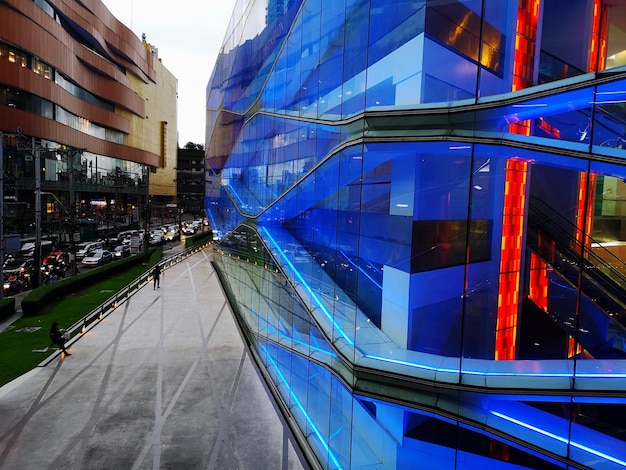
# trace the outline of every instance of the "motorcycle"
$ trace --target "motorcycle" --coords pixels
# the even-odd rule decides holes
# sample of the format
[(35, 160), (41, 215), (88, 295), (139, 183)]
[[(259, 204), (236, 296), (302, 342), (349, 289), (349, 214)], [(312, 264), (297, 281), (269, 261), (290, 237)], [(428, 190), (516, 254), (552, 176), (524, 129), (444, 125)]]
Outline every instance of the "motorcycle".
[(5, 297), (17, 294), (31, 288), (30, 277), (28, 274), (22, 273), (10, 275), (4, 282), (3, 285), (3, 293)]

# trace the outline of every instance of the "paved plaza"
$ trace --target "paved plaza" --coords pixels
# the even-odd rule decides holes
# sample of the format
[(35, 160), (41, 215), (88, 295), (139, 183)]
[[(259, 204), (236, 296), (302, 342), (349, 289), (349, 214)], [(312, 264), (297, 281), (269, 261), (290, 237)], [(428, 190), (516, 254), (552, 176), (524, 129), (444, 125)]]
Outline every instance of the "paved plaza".
[(158, 290), (149, 283), (89, 331), (71, 344), (69, 357), (58, 356), (0, 389), (0, 469), (304, 469), (289, 435), (260, 379), (240, 334), (211, 264), (212, 248), (207, 248), (164, 270)]

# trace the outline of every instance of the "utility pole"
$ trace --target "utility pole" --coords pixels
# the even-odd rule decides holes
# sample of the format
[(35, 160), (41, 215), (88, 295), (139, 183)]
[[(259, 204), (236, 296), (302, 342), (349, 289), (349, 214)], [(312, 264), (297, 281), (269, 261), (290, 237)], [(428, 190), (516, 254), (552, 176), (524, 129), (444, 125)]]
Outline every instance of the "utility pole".
[[(34, 157), (35, 163), (35, 236), (34, 276), (32, 280), (35, 287), (41, 285), (41, 215), (41, 198), (42, 194), (41, 187), (41, 153), (49, 154), (54, 153), (58, 159), (62, 160), (68, 164), (69, 176), (69, 202), (70, 207), (67, 211), (70, 218), (69, 222), (70, 242), (70, 255), (72, 275), (76, 274), (75, 251), (75, 241), (74, 237), (76, 216), (76, 202), (74, 187), (74, 157), (81, 156), (85, 149), (61, 146), (57, 148), (52, 148), (44, 147), (39, 144), (35, 146), (35, 140), (31, 137), (29, 143), (26, 143), (22, 129), (18, 127), (16, 136), (18, 140), (18, 148), (26, 150)], [(96, 174), (97, 172), (97, 160), (96, 162)], [(0, 216), (4, 216), (2, 211)], [(0, 229), (4, 229), (1, 225)]]
[(81, 154), (77, 151), (73, 151), (68, 154), (69, 158), (68, 168), (69, 174), (69, 213), (70, 221), (69, 219), (70, 243), (70, 258), (71, 274), (72, 276), (76, 275), (76, 247), (74, 237), (74, 230), (76, 218), (76, 206), (74, 188), (74, 167), (73, 163), (75, 154)]
[(37, 147), (34, 152), (35, 162), (35, 235), (36, 239), (35, 243), (34, 260), (34, 283), (35, 287), (41, 286), (41, 170), (40, 151)]
[(150, 168), (146, 166), (146, 203), (144, 207), (144, 228), (143, 247), (143, 251), (148, 250), (150, 235), (151, 209), (151, 203), (149, 182)]

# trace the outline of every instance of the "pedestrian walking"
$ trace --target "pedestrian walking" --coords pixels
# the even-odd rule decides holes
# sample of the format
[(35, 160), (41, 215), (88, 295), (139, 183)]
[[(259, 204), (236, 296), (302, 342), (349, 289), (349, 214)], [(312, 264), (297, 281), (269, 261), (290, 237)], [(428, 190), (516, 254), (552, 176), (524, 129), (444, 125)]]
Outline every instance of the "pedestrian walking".
[(58, 328), (58, 322), (53, 322), (51, 326), (50, 333), (50, 337), (52, 341), (53, 345), (55, 344), (61, 348), (62, 352), (66, 355), (72, 355), (66, 350), (65, 345), (66, 339), (64, 335), (65, 331)]
[(152, 273), (154, 282), (153, 289), (160, 288), (160, 280), (161, 268), (158, 264), (154, 266)]

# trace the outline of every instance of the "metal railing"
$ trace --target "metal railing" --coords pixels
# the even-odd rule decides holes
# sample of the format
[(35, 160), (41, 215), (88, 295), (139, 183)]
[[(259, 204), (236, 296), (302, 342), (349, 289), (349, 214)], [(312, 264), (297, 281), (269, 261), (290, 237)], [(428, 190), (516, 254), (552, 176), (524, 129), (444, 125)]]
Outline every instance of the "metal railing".
[[(93, 309), (89, 313), (64, 330), (70, 334), (70, 338), (66, 344), (70, 345), (77, 341), (84, 334), (96, 326), (100, 321), (104, 319), (112, 313), (121, 305), (128, 300), (142, 288), (151, 282), (153, 277), (151, 269), (140, 276), (102, 303)], [(207, 242), (193, 247), (171, 256), (155, 264), (161, 267), (161, 271), (163, 272), (170, 267), (181, 262), (212, 244), (212, 240)], [(62, 352), (59, 350), (48, 357), (37, 366), (42, 367), (47, 365)], [(47, 352), (48, 348), (44, 348), (41, 352)]]

